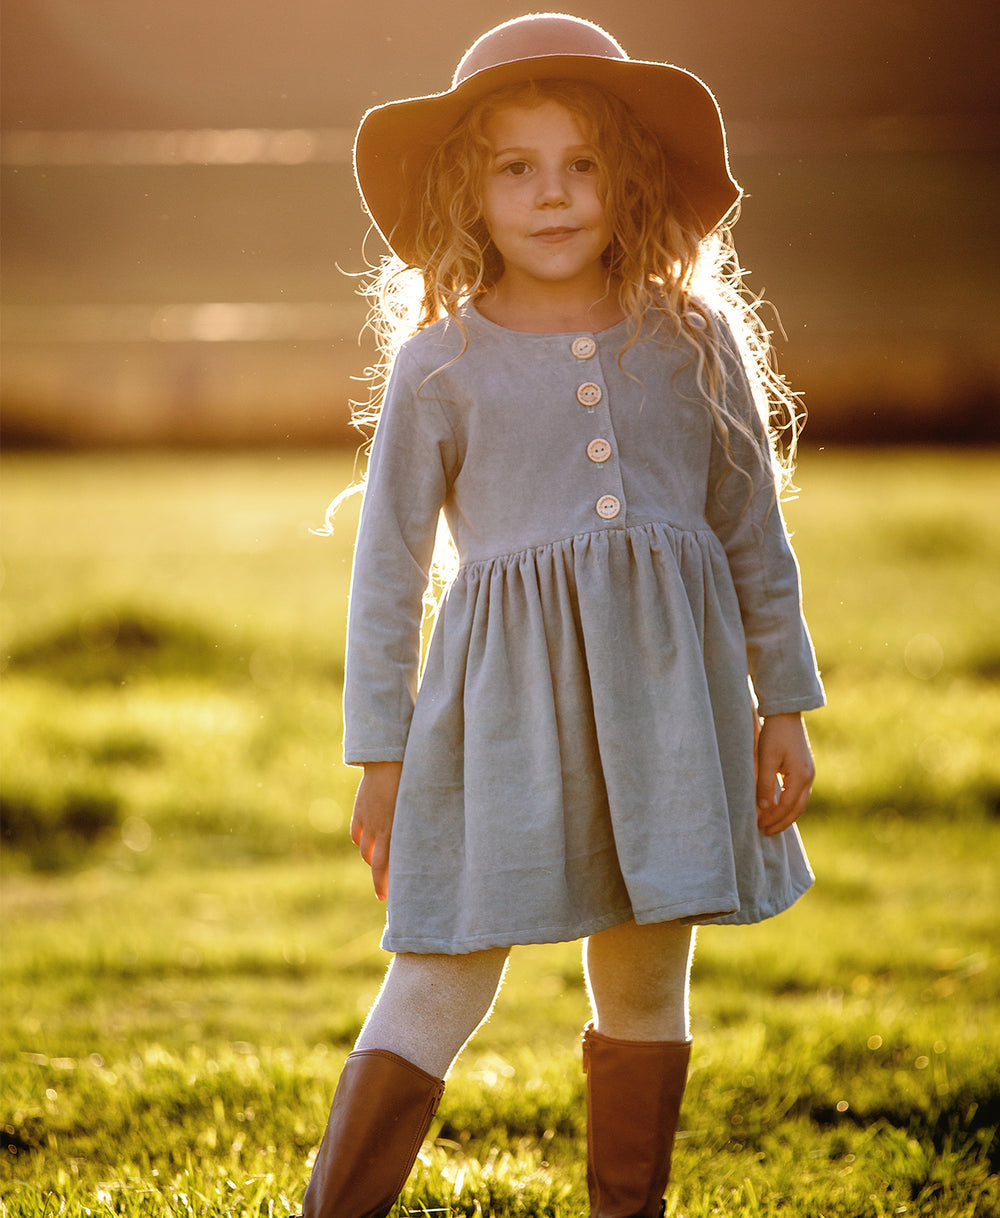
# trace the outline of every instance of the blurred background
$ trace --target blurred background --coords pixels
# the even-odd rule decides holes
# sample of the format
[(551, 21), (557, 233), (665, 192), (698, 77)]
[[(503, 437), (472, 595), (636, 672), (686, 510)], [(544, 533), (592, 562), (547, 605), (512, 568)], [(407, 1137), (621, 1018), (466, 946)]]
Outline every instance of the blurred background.
[[(365, 311), (354, 276), (384, 249), (370, 236), (353, 185), (349, 151), (359, 116), (373, 103), (444, 90), (463, 49), (489, 26), (525, 11), (523, 0), (439, 0), (434, 6), (396, 0), (157, 0), (11, 0), (3, 10), (3, 418), (6, 445), (307, 445), (348, 439), (349, 400), (368, 356), (357, 342)], [(640, 0), (579, 0), (572, 11), (606, 25), (633, 57), (679, 63), (711, 84), (727, 121), (734, 172), (748, 193), (736, 235), (751, 289), (776, 303), (788, 341), (780, 347), (781, 367), (807, 398), (812, 442), (908, 441), (980, 443), (1000, 439), (1000, 300), (995, 269), (1000, 108), (995, 5), (989, 0), (890, 0), (802, 5), (801, 0), (699, 0), (698, 4)]]

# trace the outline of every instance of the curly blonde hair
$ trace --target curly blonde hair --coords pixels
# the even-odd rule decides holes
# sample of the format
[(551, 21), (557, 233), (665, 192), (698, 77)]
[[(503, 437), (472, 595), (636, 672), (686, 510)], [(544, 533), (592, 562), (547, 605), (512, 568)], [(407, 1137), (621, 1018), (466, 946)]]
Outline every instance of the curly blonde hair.
[[(538, 80), (501, 89), (476, 102), (430, 158), (422, 179), (416, 258), (411, 266), (392, 256), (379, 265), (364, 290), (372, 305), (369, 322), (378, 342), (379, 362), (367, 371), (371, 390), (368, 401), (354, 404), (354, 423), (365, 430), (376, 424), (388, 376), (400, 345), (418, 331), (448, 316), (463, 328), (462, 310), (496, 285), (503, 272), (502, 260), (487, 231), (481, 204), (483, 178), (494, 153), (485, 131), (490, 118), (501, 106), (534, 107), (555, 100), (577, 117), (599, 156), (598, 190), (614, 235), (604, 256), (609, 282), (629, 323), (629, 338), (618, 359), (636, 342), (662, 335), (688, 343), (699, 389), (729, 456), (734, 431), (750, 437), (750, 427), (729, 404), (727, 361), (737, 354), (748, 376), (759, 416), (768, 436), (778, 484), (787, 490), (804, 411), (798, 398), (775, 369), (771, 333), (760, 317), (761, 300), (746, 294), (730, 231), (735, 218), (706, 236), (678, 186), (658, 140), (617, 96), (581, 82)], [(739, 349), (734, 354), (724, 334), (728, 327)]]

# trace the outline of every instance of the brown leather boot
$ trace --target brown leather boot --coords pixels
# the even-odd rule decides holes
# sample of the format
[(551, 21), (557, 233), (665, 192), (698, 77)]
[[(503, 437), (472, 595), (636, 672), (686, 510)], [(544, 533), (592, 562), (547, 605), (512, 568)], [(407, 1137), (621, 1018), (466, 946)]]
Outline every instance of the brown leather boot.
[(670, 1173), (672, 1153), (690, 1054), (689, 1042), (635, 1042), (615, 1040), (598, 1033), (588, 1023), (583, 1040), (584, 1069), (587, 1073), (588, 1142), (588, 1184), (591, 1218), (659, 1218)]
[(385, 1218), (400, 1194), (430, 1126), (444, 1090), (444, 1082), (397, 1055), (385, 1050), (360, 1050), (348, 1056), (335, 1093), (329, 1120), (304, 1200), (302, 1218)]

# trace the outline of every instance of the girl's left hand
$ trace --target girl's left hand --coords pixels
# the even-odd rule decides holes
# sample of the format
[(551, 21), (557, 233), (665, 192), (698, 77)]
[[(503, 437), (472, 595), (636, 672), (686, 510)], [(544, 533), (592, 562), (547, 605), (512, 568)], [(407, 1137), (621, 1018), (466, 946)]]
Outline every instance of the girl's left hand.
[(756, 744), (756, 791), (758, 828), (766, 835), (773, 836), (790, 827), (805, 810), (809, 800), (815, 775), (815, 767), (804, 723), (799, 712), (769, 716), (764, 719)]

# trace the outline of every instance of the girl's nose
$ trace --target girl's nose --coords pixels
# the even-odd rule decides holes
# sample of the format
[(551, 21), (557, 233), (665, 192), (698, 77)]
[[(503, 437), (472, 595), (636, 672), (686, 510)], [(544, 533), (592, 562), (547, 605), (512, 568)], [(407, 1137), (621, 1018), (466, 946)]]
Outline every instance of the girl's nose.
[(540, 205), (553, 206), (564, 204), (568, 201), (568, 186), (565, 173), (560, 169), (554, 169), (538, 175), (538, 199)]

